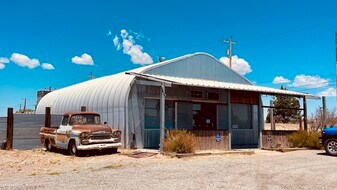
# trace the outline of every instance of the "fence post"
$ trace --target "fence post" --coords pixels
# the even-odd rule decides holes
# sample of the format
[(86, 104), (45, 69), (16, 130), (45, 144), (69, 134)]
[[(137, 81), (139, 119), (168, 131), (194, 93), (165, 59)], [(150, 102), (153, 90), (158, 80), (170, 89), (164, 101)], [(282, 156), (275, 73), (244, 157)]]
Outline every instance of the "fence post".
[(45, 127), (50, 128), (51, 126), (51, 108), (50, 107), (46, 107), (45, 110)]
[(7, 130), (6, 143), (5, 150), (11, 150), (13, 147), (13, 125), (14, 121), (13, 112), (13, 108), (8, 108), (7, 115)]
[(81, 112), (86, 112), (86, 106), (81, 106)]

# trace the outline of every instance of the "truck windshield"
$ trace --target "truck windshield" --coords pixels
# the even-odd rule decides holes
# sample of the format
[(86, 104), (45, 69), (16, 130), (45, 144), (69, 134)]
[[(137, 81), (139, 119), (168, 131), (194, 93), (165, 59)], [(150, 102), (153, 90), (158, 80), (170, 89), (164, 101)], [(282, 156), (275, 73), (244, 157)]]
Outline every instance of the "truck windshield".
[(100, 116), (95, 114), (84, 114), (82, 115), (75, 115), (71, 116), (70, 121), (70, 125), (87, 124), (100, 124)]

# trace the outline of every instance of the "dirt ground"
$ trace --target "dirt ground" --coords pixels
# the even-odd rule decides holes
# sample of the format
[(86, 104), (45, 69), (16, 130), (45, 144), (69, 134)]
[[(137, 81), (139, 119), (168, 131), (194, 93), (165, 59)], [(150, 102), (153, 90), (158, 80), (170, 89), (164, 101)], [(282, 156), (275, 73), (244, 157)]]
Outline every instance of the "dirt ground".
[(82, 157), (71, 157), (59, 152), (55, 153), (46, 152), (41, 149), (19, 150), (8, 151), (0, 150), (0, 189), (100, 189), (337, 189), (337, 157), (327, 156), (322, 150), (304, 150), (284, 153), (254, 149), (255, 154), (249, 155), (238, 155), (234, 154), (185, 158), (180, 159), (162, 155), (150, 153), (135, 154), (130, 150), (122, 150), (117, 154), (106, 154), (90, 155)]

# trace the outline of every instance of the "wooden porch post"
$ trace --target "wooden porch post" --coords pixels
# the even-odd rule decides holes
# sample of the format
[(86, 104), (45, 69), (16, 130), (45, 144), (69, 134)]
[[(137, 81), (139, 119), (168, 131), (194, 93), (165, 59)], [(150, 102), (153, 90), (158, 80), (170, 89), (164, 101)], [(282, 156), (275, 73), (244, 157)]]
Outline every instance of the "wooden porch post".
[(307, 131), (308, 130), (307, 119), (307, 109), (306, 96), (303, 97), (303, 102), (304, 116), (304, 130)]
[(6, 139), (5, 150), (11, 150), (13, 147), (13, 127), (14, 123), (13, 108), (8, 108), (7, 115), (7, 132)]
[[(262, 142), (262, 131), (264, 127), (264, 119), (263, 115), (262, 100), (261, 95), (259, 92), (259, 96), (258, 111), (258, 131), (259, 137), (258, 144), (258, 148), (262, 148), (263, 147)], [(270, 121), (273, 122), (273, 120)]]
[(87, 110), (86, 106), (81, 106), (81, 112), (86, 112)]
[(45, 107), (45, 127), (50, 128), (51, 126), (51, 108), (49, 107)]
[(228, 90), (228, 100), (227, 98), (228, 105), (228, 109), (227, 107), (228, 111), (228, 150), (231, 150), (231, 144), (232, 140), (231, 139), (232, 129), (231, 124), (232, 126), (231, 115), (231, 101), (230, 90)]

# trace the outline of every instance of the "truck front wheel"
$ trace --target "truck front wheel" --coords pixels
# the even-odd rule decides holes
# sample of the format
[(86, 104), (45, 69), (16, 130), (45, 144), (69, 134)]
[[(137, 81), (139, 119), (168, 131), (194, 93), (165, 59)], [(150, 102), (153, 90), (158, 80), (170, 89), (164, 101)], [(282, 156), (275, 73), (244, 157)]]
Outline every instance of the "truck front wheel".
[(75, 141), (73, 140), (72, 139), (69, 143), (69, 145), (68, 150), (70, 155), (73, 156), (77, 156), (78, 154), (78, 152)]
[(335, 156), (337, 156), (337, 140), (335, 139), (328, 139), (324, 144), (325, 151), (330, 155)]

